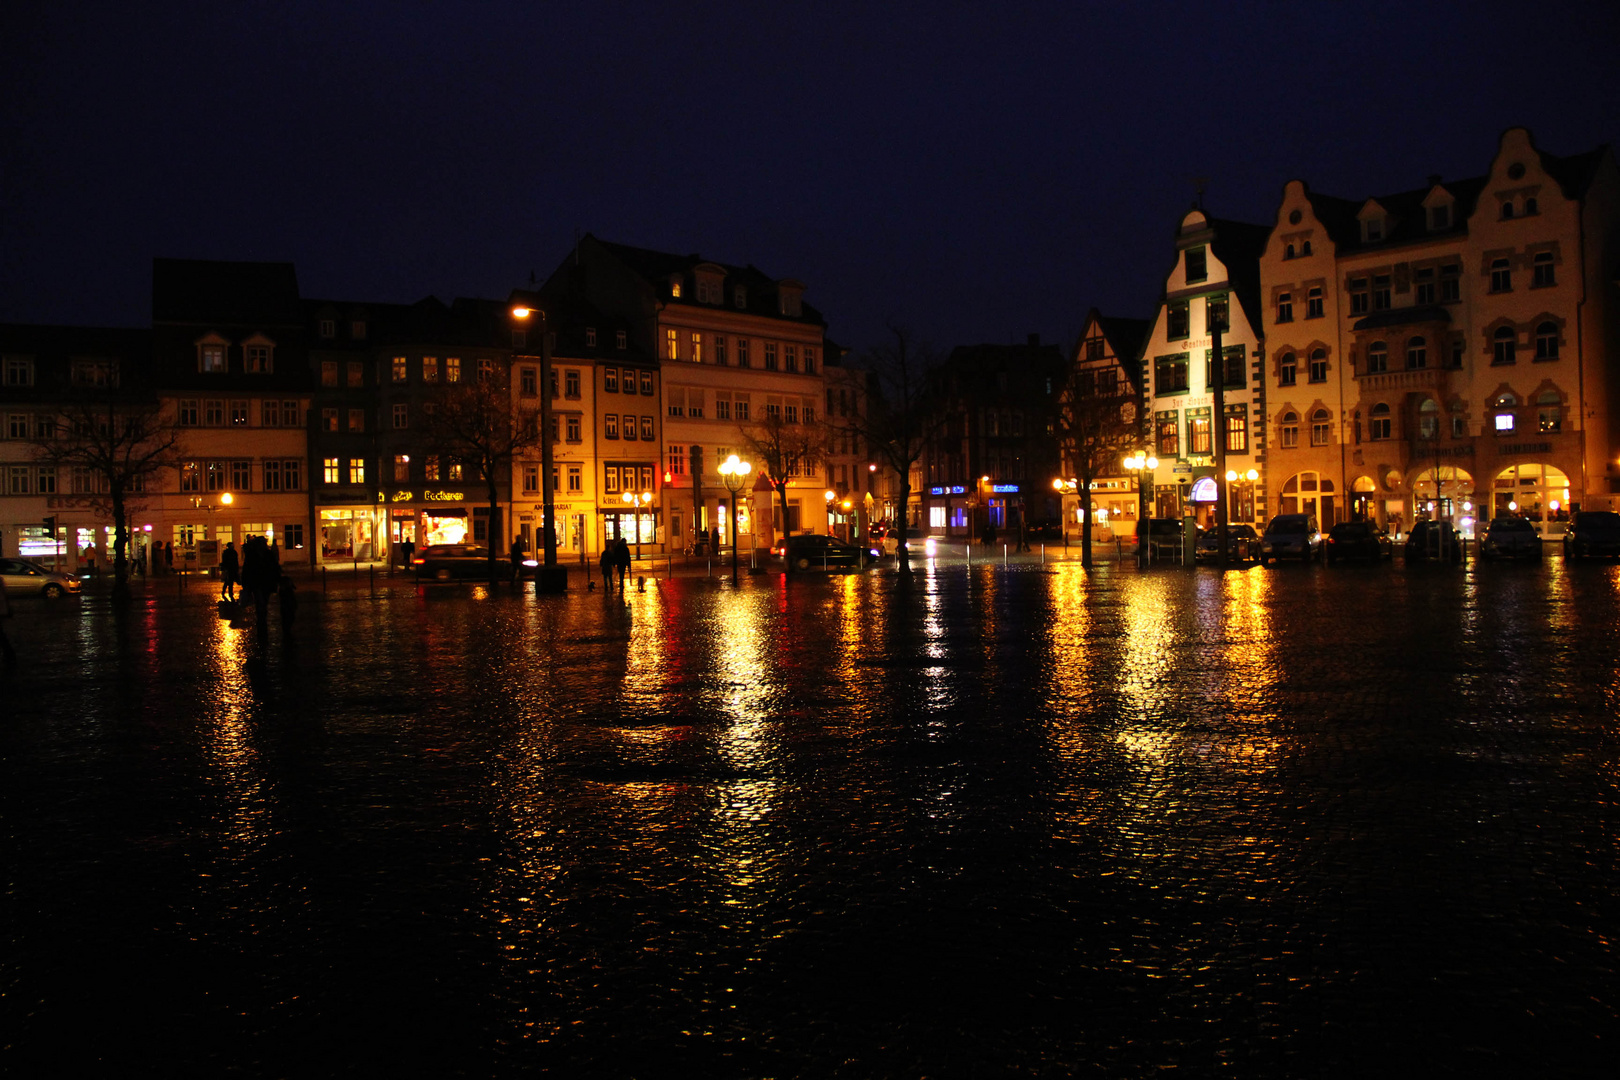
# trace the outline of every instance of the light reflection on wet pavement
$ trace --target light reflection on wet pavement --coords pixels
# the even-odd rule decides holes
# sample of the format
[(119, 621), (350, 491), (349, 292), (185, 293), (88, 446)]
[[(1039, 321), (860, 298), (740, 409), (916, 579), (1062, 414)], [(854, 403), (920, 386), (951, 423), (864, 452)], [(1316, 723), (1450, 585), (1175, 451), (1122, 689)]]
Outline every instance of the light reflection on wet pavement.
[(1208, 1073), (1257, 1076), (1462, 1072), (1605, 1075), (1616, 1035), (1617, 567), (1542, 567), (1199, 570), (945, 568), (903, 587), (891, 576), (655, 582), (623, 603), (594, 593), (539, 599), (458, 586), (307, 595), (293, 636), (232, 628), (200, 597), (148, 596), (116, 615), (103, 597), (20, 608), (11, 628), (26, 665), (0, 687), (6, 861), (3, 1064), (283, 1075), (550, 1071), (562, 1076), (937, 1076)]

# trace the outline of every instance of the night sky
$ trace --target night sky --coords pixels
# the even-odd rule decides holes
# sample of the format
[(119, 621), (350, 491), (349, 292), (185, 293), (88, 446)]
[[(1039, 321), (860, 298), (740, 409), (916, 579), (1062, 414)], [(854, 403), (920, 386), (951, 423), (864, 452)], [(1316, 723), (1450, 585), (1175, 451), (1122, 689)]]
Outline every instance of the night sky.
[(1207, 176), (1206, 207), (1219, 216), (1270, 222), (1284, 181), (1299, 176), (1323, 193), (1361, 197), (1485, 171), (1502, 128), (1525, 124), (1551, 153), (1579, 153), (1620, 136), (1620, 3), (1554, 4), (749, 4), (192, 3), (118, 5), (24, 0), (0, 13), (0, 321), (144, 325), (153, 256), (295, 261), (305, 296), (404, 303), (430, 294), (500, 296), (562, 260), (576, 233), (760, 268), (804, 280), (835, 341), (864, 349), (893, 321), (940, 345), (1021, 340), (1028, 332), (1070, 342), (1092, 304), (1113, 315), (1148, 316), (1170, 259), (1172, 228)]

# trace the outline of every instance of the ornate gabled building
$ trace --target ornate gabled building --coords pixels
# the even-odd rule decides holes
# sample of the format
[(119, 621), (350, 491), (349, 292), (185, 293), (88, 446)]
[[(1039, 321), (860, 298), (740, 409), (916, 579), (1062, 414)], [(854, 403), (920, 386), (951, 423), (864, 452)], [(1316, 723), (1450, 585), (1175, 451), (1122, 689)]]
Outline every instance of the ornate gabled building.
[[(1190, 511), (1206, 527), (1215, 521), (1215, 439), (1224, 438), (1227, 469), (1239, 478), (1227, 486), (1229, 522), (1256, 523), (1263, 520), (1266, 496), (1265, 384), (1261, 377), (1259, 360), (1262, 338), (1260, 260), (1270, 227), (1216, 219), (1197, 207), (1183, 216), (1175, 237), (1176, 258), (1165, 281), (1163, 297), (1143, 345), (1144, 418), (1158, 466), (1153, 476), (1154, 499), (1149, 511), (1156, 517), (1179, 517)], [(1213, 356), (1211, 327), (1224, 325), (1220, 363)], [(1215, 416), (1214, 384), (1223, 377), (1223, 415)]]
[(1266, 308), (1268, 402), (1276, 496), (1271, 512), (1310, 511), (1327, 523), (1344, 515), (1371, 518), (1397, 528), (1436, 514), (1468, 528), (1480, 518), (1506, 514), (1528, 517), (1548, 536), (1561, 532), (1573, 505), (1610, 505), (1620, 488), (1613, 414), (1620, 403), (1620, 329), (1613, 278), (1620, 241), (1620, 172), (1608, 147), (1567, 158), (1539, 152), (1525, 128), (1505, 131), (1487, 175), (1453, 182), (1432, 176), (1422, 188), (1356, 201), (1320, 196), (1296, 180), (1286, 186), (1262, 269)]
[[(1062, 455), (1061, 468), (1065, 537), (1089, 525), (1098, 539), (1111, 529), (1133, 531), (1139, 508), (1137, 481), (1121, 464), (1128, 451), (1144, 449), (1141, 353), (1151, 325), (1149, 320), (1104, 316), (1094, 307), (1088, 313), (1070, 362), (1070, 373), (1060, 392), (1058, 438)], [(1088, 459), (1097, 471), (1092, 478), (1089, 498), (1079, 491), (1081, 474)]]

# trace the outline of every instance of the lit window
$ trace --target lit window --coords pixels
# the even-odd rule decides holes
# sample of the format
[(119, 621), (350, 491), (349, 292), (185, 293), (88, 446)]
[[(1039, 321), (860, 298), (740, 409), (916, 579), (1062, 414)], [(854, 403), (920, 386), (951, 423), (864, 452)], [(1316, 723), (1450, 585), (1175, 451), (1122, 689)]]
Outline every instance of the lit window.
[(245, 347), (244, 354), (245, 370), (250, 373), (267, 373), (271, 371), (271, 347), (264, 344), (250, 344)]
[(1495, 431), (1499, 434), (1509, 434), (1515, 430), (1516, 419), (1514, 413), (1496, 413), (1493, 419)]
[(207, 373), (222, 373), (226, 371), (225, 346), (220, 344), (206, 344), (199, 347), (199, 362), (201, 371)]
[(403, 483), (409, 481), (409, 455), (395, 455), (393, 459), (393, 478), (395, 482)]
[(422, 361), (422, 377), (425, 382), (437, 382), (439, 378), (439, 366), (438, 359), (433, 356), (423, 356)]
[(391, 370), (393, 383), (405, 383), (408, 378), (407, 358), (403, 356), (397, 356), (392, 359)]
[(691, 333), (691, 351), (690, 360), (694, 363), (702, 363), (702, 337), (701, 333), (695, 331)]
[[(328, 457), (323, 459), (323, 482), (330, 484), (340, 483), (340, 460), (335, 457)], [(183, 483), (182, 490), (186, 490)]]
[(440, 479), (440, 462), (437, 455), (426, 457), (424, 464), (423, 475), (425, 480), (436, 482)]
[(365, 461), (361, 458), (350, 458), (348, 465), (348, 478), (350, 484), (360, 484), (365, 482)]
[(676, 360), (679, 358), (678, 349), (679, 344), (677, 331), (671, 328), (666, 330), (666, 358), (670, 360)]
[(445, 374), (445, 382), (450, 383), (459, 383), (461, 379), (461, 360), (457, 357), (447, 357), (444, 362)]

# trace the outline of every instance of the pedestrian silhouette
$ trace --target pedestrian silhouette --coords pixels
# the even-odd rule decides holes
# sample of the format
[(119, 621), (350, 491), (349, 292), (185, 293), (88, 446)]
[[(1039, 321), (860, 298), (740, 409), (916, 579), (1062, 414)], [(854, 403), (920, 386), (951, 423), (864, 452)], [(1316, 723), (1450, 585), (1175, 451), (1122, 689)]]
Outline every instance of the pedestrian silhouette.
[(604, 547), (599, 558), (599, 566), (601, 570), (606, 594), (611, 594), (613, 590), (613, 574), (616, 563), (617, 545), (615, 541), (609, 541)]
[(228, 541), (221, 556), (222, 599), (232, 602), (236, 600), (236, 588), (240, 571), (239, 555), (233, 543)]
[(632, 561), (627, 539), (620, 537), (617, 542), (614, 553), (614, 564), (617, 568), (619, 573), (619, 587), (621, 594), (624, 592)]

